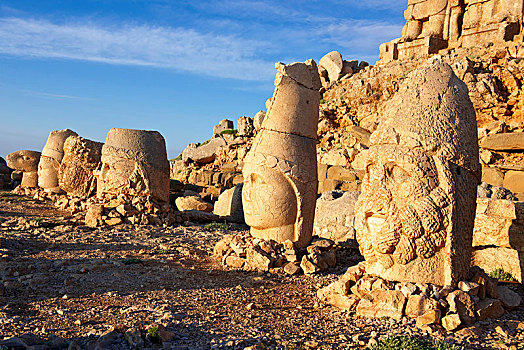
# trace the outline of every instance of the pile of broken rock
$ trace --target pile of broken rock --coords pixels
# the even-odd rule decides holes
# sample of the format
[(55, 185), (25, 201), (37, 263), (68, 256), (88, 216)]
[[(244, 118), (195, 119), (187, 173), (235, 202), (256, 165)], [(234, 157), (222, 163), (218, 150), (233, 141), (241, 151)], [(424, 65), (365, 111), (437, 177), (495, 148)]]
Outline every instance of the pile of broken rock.
[(294, 275), (302, 273), (309, 274), (325, 271), (329, 268), (335, 267), (337, 263), (337, 248), (332, 240), (324, 239), (314, 239), (307, 248), (297, 249), (291, 241), (286, 241), (281, 243), (271, 240), (265, 240), (253, 237), (246, 232), (233, 235), (227, 235), (215, 245), (214, 254), (226, 267), (251, 271), (268, 272), (274, 274), (284, 274)]
[(498, 281), (490, 277), (481, 269), (477, 267), (472, 267), (467, 281), (460, 281), (456, 287), (448, 286), (439, 286), (427, 283), (392, 282), (365, 273), (365, 261), (355, 266), (350, 267), (343, 276), (331, 284), (317, 291), (318, 298), (322, 301), (342, 309), (350, 311), (355, 311), (358, 316), (369, 317), (388, 317), (399, 321), (404, 317), (415, 319), (417, 326), (422, 329), (442, 326), (449, 332), (471, 324), (488, 319), (502, 317), (506, 310), (514, 310), (520, 305), (521, 297), (507, 286), (498, 285)]

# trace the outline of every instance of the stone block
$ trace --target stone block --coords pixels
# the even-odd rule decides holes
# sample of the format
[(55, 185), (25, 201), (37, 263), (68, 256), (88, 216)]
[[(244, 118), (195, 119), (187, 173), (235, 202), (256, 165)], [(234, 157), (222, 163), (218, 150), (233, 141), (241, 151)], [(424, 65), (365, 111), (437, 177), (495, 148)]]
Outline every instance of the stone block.
[(524, 150), (524, 132), (514, 132), (512, 133), (504, 133), (489, 135), (484, 138), (480, 144), (480, 147), (484, 148), (498, 151), (519, 150)]
[(327, 179), (334, 180), (344, 181), (349, 182), (355, 181), (357, 180), (357, 176), (354, 170), (350, 168), (342, 166), (332, 166), (327, 169)]
[(331, 82), (337, 81), (340, 77), (343, 68), (343, 64), (342, 55), (336, 51), (330, 52), (320, 59), (319, 65), (326, 69), (329, 79), (330, 83)]
[(319, 237), (330, 239), (336, 241), (345, 241), (355, 239), (354, 222), (354, 210), (355, 204), (358, 198), (359, 192), (340, 192), (335, 191), (331, 192), (326, 192), (317, 200), (314, 225), (314, 234)]
[(197, 146), (195, 144), (191, 144), (186, 147), (182, 153), (182, 158), (184, 162), (192, 161), (204, 164), (213, 162), (216, 157), (216, 154), (219, 148), (226, 146), (226, 141), (221, 137), (216, 137), (211, 139), (208, 143), (203, 145)]
[(524, 276), (523, 272), (524, 270), (524, 252), (508, 248), (498, 247), (489, 247), (485, 248), (477, 248), (473, 250), (472, 259), (472, 266), (478, 266), (483, 269), (488, 273), (496, 269), (501, 268), (506, 272), (511, 274), (515, 279), (522, 283)]
[(180, 197), (176, 198), (175, 202), (177, 207), (180, 211), (192, 210), (196, 210), (211, 213), (213, 210), (213, 205), (204, 201), (200, 197), (194, 196), (188, 196), (184, 197)]
[(214, 205), (214, 214), (224, 217), (229, 221), (233, 222), (242, 223), (244, 222), (244, 216), (242, 204), (242, 190), (243, 184), (238, 184), (233, 188), (226, 190), (221, 194), (217, 200)]
[(327, 175), (328, 165), (320, 163), (317, 166), (318, 181), (320, 182), (324, 181), (327, 177)]
[(422, 316), (430, 311), (434, 311), (439, 310), (439, 304), (437, 300), (427, 297), (423, 295), (410, 295), (408, 298), (405, 310), (405, 315), (410, 318), (417, 318), (420, 316)]
[(513, 310), (517, 308), (520, 304), (522, 300), (522, 299), (519, 294), (511, 290), (509, 287), (505, 286), (497, 286), (497, 291), (499, 299), (501, 302), (503, 307), (508, 310)]
[(497, 299), (488, 299), (480, 300), (476, 307), (476, 311), (479, 322), (488, 319), (496, 319), (502, 317), (504, 314), (504, 310), (501, 302)]
[(504, 175), (499, 169), (495, 168), (483, 167), (482, 170), (482, 181), (494, 186), (503, 186)]
[(506, 172), (503, 183), (503, 186), (512, 192), (520, 193), (518, 192), (524, 192), (524, 171), (512, 171), (514, 170)]
[(524, 251), (524, 203), (507, 200), (483, 198), (478, 198), (473, 238), (473, 247), (490, 246), (512, 248), (517, 250)]
[(406, 302), (406, 299), (400, 291), (390, 290), (372, 290), (365, 298), (361, 299), (356, 309), (356, 313), (358, 316), (379, 318), (382, 317), (389, 317), (398, 321), (402, 320), (404, 306)]

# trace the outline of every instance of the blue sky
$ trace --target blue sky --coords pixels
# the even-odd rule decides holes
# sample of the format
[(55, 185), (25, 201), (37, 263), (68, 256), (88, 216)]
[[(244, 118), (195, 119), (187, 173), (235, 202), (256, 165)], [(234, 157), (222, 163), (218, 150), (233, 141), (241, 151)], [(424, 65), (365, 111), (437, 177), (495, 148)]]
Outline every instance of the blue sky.
[(378, 58), (378, 44), (400, 36), (407, 0), (352, 0), (294, 1), (203, 0), (183, 1), (153, 0), (84, 0), (0, 1), (0, 157), (20, 149), (41, 150), (51, 130), (69, 128), (87, 138), (103, 142), (110, 127), (159, 130), (166, 139), (169, 157), (176, 157), (188, 143), (203, 141), (210, 137), (213, 125), (225, 117), (235, 121), (241, 116), (252, 116), (264, 107), (265, 101), (273, 94), (274, 62), (289, 63), (313, 58), (317, 61), (330, 50), (340, 51), (346, 59), (365, 60), (373, 64)]

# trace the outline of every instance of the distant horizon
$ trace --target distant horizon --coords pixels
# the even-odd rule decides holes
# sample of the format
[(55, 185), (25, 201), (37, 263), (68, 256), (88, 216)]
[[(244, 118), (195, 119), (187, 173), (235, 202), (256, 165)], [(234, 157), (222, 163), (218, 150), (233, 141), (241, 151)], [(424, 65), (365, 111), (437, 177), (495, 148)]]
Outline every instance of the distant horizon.
[(103, 142), (108, 131), (114, 127), (159, 131), (165, 137), (169, 160), (175, 158), (190, 142), (201, 142), (212, 137), (212, 127), (224, 118), (237, 122), (240, 116), (252, 117), (260, 110), (265, 110), (265, 101), (273, 95), (274, 62), (292, 63), (313, 58), (316, 62), (327, 53), (334, 50), (341, 52), (345, 60), (358, 59), (374, 64), (378, 57), (380, 44), (400, 36), (404, 22), (403, 13), (408, 1), (378, 1), (332, 0), (303, 2), (292, 0), (283, 4), (277, 1), (224, 0), (206, 0), (190, 3), (162, 0), (128, 2), (123, 0), (87, 0), (79, 4), (65, 4), (59, 1), (9, 0), (0, 4), (0, 91), (2, 131), (0, 135), (0, 157), (21, 149), (41, 151), (51, 130), (68, 128), (91, 140)]

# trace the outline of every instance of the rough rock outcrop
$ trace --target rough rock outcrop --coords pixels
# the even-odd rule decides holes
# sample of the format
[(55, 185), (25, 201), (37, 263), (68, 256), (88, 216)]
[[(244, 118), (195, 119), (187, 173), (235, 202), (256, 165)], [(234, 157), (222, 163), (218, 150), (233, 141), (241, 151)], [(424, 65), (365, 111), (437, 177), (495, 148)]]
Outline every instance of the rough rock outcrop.
[(355, 228), (360, 250), (367, 261), (367, 272), (389, 280), (452, 285), (465, 278), (469, 269), (477, 187), (480, 180), (475, 112), (468, 96), (466, 86), (456, 77), (450, 66), (438, 60), (432, 60), (409, 76), (404, 85), (387, 106), (382, 120), (377, 129), (371, 136), (365, 177), (362, 183), (362, 192), (356, 205), (356, 215)]
[(318, 114), (320, 81), (315, 61), (308, 61), (304, 63), (294, 63), (289, 65), (275, 64), (278, 72), (275, 82), (276, 88), (261, 129), (253, 142), (253, 146), (246, 156), (243, 170), (244, 184), (242, 193), (244, 213), (246, 222), (251, 228), (251, 235), (264, 239), (272, 239), (278, 242), (291, 241), (298, 247), (304, 247), (311, 241), (317, 188), (316, 137)]

